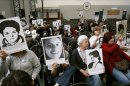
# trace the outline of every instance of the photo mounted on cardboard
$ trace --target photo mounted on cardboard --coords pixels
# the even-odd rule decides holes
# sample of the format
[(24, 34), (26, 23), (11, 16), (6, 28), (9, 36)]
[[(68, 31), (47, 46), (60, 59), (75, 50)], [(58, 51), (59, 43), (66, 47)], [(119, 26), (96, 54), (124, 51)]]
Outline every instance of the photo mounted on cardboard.
[(87, 70), (90, 75), (100, 74), (105, 72), (105, 66), (104, 68), (103, 58), (102, 49), (89, 49), (91, 50), (86, 50), (87, 64)]
[(71, 29), (70, 25), (64, 25), (64, 30), (67, 31), (68, 35), (71, 35), (70, 27)]
[(28, 48), (25, 38), (21, 24), (20, 19), (19, 17), (12, 17), (14, 18), (9, 18), (1, 20), (0, 21), (0, 32), (1, 36), (0, 41), (1, 49), (4, 50), (9, 54), (10, 54), (24, 50), (28, 49)]
[(57, 64), (65, 63), (65, 58), (63, 45), (61, 35), (56, 36), (46, 37), (45, 37), (41, 39), (42, 45), (43, 47), (44, 57), (46, 64), (46, 65), (50, 65), (54, 63), (59, 63)]
[(116, 24), (116, 35), (119, 36), (117, 35), (121, 34), (125, 37), (126, 36), (127, 26), (127, 20), (123, 20), (121, 21), (117, 21)]
[(39, 26), (43, 26), (43, 19), (38, 19), (36, 20), (37, 22), (38, 27)]
[(130, 33), (126, 33), (126, 46), (129, 47), (130, 47)]
[(32, 25), (37, 26), (38, 24), (37, 25), (37, 20), (32, 20)]
[(21, 21), (21, 25), (24, 31), (25, 30), (29, 28), (29, 24), (27, 22), (25, 18), (21, 18), (20, 21)]

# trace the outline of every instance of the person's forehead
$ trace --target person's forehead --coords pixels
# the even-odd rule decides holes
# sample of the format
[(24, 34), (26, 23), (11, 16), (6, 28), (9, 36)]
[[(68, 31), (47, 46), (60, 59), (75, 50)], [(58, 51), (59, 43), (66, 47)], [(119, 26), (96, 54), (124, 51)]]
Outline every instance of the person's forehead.
[(62, 41), (58, 38), (49, 38), (51, 39), (47, 39), (46, 43), (51, 43), (60, 42)]
[(7, 27), (2, 31), (10, 32), (11, 31), (15, 31), (17, 29), (13, 27)]

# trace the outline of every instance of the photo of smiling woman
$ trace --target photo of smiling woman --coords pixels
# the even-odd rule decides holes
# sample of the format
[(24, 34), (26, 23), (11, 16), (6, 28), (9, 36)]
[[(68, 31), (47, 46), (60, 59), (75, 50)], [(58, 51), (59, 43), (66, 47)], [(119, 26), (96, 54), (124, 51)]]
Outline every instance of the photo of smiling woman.
[(2, 21), (0, 24), (0, 32), (3, 36), (2, 47), (5, 47), (14, 45), (18, 43), (23, 43), (24, 42), (24, 38), (20, 35), (19, 34), (20, 30), (20, 26), (19, 23), (14, 20), (4, 20), (6, 21)]
[(50, 65), (51, 63), (52, 62), (56, 62), (54, 61), (58, 62), (59, 59), (61, 62), (62, 57), (64, 60), (64, 56), (63, 47), (62, 40), (61, 36), (53, 36), (51, 37), (47, 37), (42, 39), (43, 44), (44, 54), (45, 60), (51, 60), (48, 62), (46, 61), (47, 65), (49, 63)]

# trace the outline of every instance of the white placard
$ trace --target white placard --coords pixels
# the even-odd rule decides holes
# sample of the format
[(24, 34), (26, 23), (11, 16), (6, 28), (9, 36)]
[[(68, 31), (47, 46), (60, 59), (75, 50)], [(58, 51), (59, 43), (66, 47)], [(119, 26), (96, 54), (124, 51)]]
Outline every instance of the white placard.
[(39, 25), (37, 24), (37, 20), (32, 20), (32, 24), (35, 26)]
[(43, 19), (37, 19), (37, 25), (39, 25), (43, 26)]
[(126, 46), (130, 48), (130, 33), (126, 33)]
[(102, 49), (89, 49), (91, 50), (86, 50), (87, 64), (87, 70), (90, 75), (100, 74), (105, 72), (105, 69), (103, 61)]
[(10, 54), (24, 50), (28, 49), (27, 45), (23, 31), (21, 24), (20, 19), (19, 17), (14, 17), (12, 18), (11, 18), (0, 20), (0, 33), (2, 37), (0, 39), (1, 43), (0, 41), (1, 45), (0, 43), (2, 49), (4, 50), (9, 54)]
[(126, 36), (127, 26), (127, 20), (123, 20), (121, 21), (117, 21), (116, 24), (116, 32), (117, 36), (119, 34), (121, 34), (125, 37)]
[(22, 18), (20, 19), (23, 30), (25, 30), (29, 28), (29, 24), (27, 22), (25, 18)]
[(67, 30), (69, 36), (70, 35), (71, 35), (70, 27), (71, 29), (70, 25), (64, 25), (64, 29)]
[(46, 65), (50, 65), (54, 63), (59, 63), (57, 64), (65, 63), (65, 58), (63, 46), (61, 35), (57, 35), (59, 36), (45, 37), (41, 39), (41, 40), (43, 48), (45, 63), (46, 61)]
[(57, 31), (61, 25), (61, 20), (57, 20), (52, 22), (53, 27), (56, 27)]

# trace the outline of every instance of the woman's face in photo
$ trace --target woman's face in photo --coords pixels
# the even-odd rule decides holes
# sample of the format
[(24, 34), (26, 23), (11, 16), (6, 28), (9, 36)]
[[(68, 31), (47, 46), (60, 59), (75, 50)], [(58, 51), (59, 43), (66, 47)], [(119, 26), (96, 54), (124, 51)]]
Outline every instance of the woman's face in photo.
[(58, 38), (50, 38), (52, 39), (48, 39), (45, 43), (45, 50), (46, 54), (50, 57), (48, 58), (54, 59), (55, 58), (59, 58), (61, 56), (62, 52), (62, 44), (60, 39)]
[(3, 35), (8, 42), (11, 43), (15, 42), (16, 41), (18, 37), (18, 33), (15, 28), (11, 27), (6, 27), (3, 31)]
[(92, 62), (98, 62), (98, 58), (93, 56), (94, 55), (90, 55)]

